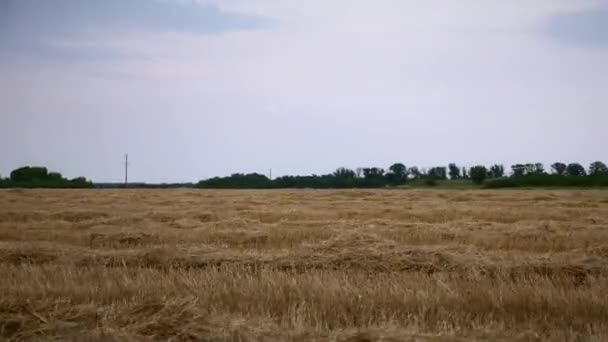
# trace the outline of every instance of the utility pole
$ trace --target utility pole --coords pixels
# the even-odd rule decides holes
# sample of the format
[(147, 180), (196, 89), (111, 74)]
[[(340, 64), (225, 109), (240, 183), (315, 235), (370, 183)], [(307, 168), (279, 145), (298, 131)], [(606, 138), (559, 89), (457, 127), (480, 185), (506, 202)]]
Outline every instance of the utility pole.
[(129, 164), (128, 159), (128, 154), (126, 154), (125, 157), (125, 163), (124, 161), (125, 167), (125, 178), (124, 183), (125, 181), (125, 187), (129, 186), (128, 185), (128, 168)]
[(269, 172), (269, 179), (272, 180), (272, 169), (270, 169)]

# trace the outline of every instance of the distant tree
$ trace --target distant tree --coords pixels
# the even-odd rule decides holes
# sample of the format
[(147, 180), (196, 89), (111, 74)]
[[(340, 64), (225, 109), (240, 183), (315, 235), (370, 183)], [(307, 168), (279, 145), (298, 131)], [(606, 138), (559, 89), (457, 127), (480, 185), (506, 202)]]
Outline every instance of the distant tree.
[(467, 169), (468, 168), (464, 167), (462, 169), (462, 178), (465, 179), (469, 179), (469, 175), (468, 174)]
[(478, 184), (482, 184), (486, 178), (488, 173), (487, 167), (483, 166), (475, 166), (470, 169), (470, 176), (473, 183)]
[(522, 164), (516, 164), (511, 166), (512, 171), (512, 175), (515, 177), (517, 177), (525, 175), (526, 170), (526, 166)]
[(266, 175), (255, 173), (247, 174), (235, 173), (228, 177), (216, 177), (199, 182), (197, 186), (208, 188), (263, 188), (268, 187), (271, 181)]
[(356, 175), (354, 171), (343, 167), (339, 168), (333, 173), (334, 177), (338, 178), (351, 179), (356, 178)]
[(417, 167), (413, 166), (415, 167), (410, 167), (408, 170), (408, 174), (411, 175), (412, 178), (416, 179), (420, 178), (421, 174), (420, 170)]
[(10, 179), (4, 180), (3, 186), (26, 187), (57, 188), (89, 188), (94, 187), (92, 183), (83, 177), (76, 178), (72, 180), (65, 179), (59, 172), (48, 172), (47, 167), (34, 167), (26, 166), (13, 170), (10, 175)]
[(567, 166), (567, 167), (566, 171), (568, 176), (585, 176), (586, 174), (585, 168), (581, 165), (577, 163), (572, 163)]
[(357, 178), (362, 178), (363, 172), (363, 168), (357, 168), (356, 170), (356, 174)]
[(601, 175), (607, 175), (608, 173), (608, 168), (605, 163), (601, 162), (602, 161), (598, 161), (591, 163), (591, 164), (589, 168), (589, 174), (594, 176)]
[(91, 183), (84, 177), (78, 177), (69, 181), (70, 184), (75, 187), (86, 187), (91, 186)]
[(384, 170), (381, 168), (374, 167), (370, 168), (365, 168), (364, 167), (363, 172), (365, 179), (370, 179), (381, 178), (384, 174)]
[(450, 163), (448, 166), (450, 179), (459, 179), (460, 177), (460, 168), (454, 163)]
[(448, 178), (447, 168), (445, 167), (437, 167), (436, 166), (435, 171), (440, 178), (440, 179), (444, 179), (444, 180)]
[(542, 163), (528, 163), (524, 165), (523, 164), (524, 173), (525, 175), (536, 174), (543, 174), (544, 172), (544, 167)]
[(447, 179), (447, 171), (446, 167), (432, 167), (428, 172), (428, 177), (432, 179), (439, 180), (443, 180)]
[(389, 167), (389, 171), (391, 171), (387, 174), (387, 178), (390, 182), (395, 183), (402, 183), (406, 181), (407, 179), (407, 168), (404, 164), (400, 163), (395, 163)]
[(428, 172), (426, 168), (420, 168), (419, 171), (419, 177), (417, 178), (424, 179), (428, 179)]
[(18, 182), (29, 182), (37, 180), (47, 180), (48, 172), (47, 168), (43, 167), (32, 167), (26, 166), (28, 167), (22, 167), (15, 170), (11, 172), (10, 177), (11, 181)]
[(526, 175), (537, 174), (543, 174), (544, 172), (544, 167), (542, 163), (527, 163), (525, 164), (516, 164), (511, 167), (512, 169), (512, 174), (514, 177), (518, 177)]
[(389, 167), (389, 170), (394, 174), (400, 178), (405, 178), (405, 177), (407, 173), (407, 168), (404, 164), (400, 163), (395, 163)]
[(504, 176), (504, 166), (502, 165), (496, 164), (492, 166), (491, 166), (489, 171), (488, 174), (489, 178), (499, 178)]
[(567, 165), (564, 163), (560, 162), (556, 162), (551, 165), (551, 169), (552, 168), (554, 174), (561, 176), (566, 174), (567, 169)]
[(47, 174), (47, 179), (51, 181), (55, 181), (59, 182), (63, 180), (63, 178), (61, 174), (57, 172), (51, 172)]

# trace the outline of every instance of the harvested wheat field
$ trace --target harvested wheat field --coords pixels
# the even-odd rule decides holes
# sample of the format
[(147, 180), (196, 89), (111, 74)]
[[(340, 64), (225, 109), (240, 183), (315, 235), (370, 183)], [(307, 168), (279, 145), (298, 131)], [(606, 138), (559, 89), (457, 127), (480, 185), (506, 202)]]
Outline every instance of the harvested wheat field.
[(48, 339), (114, 341), (150, 340), (257, 341), (532, 341), (541, 340), (608, 341), (608, 191), (593, 190), (461, 191), (437, 190), (357, 190), (223, 191), (165, 190), (10, 190), (0, 192), (0, 340), (44, 340)]

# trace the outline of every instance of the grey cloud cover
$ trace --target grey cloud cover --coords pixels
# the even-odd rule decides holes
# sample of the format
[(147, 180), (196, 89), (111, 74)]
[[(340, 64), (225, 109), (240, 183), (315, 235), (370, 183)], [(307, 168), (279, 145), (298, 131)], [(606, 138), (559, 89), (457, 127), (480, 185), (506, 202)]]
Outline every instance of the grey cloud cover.
[(578, 11), (571, 13), (564, 13), (553, 16), (547, 20), (546, 28), (549, 35), (561, 42), (568, 45), (594, 47), (592, 46), (608, 47), (608, 7), (600, 7)]
[(203, 34), (224, 32), (235, 30), (245, 30), (267, 28), (271, 27), (273, 23), (271, 19), (249, 14), (235, 12), (223, 11), (212, 5), (204, 5), (189, 1), (129, 0), (50, 0), (3, 0), (1, 9), (3, 13), (1, 18), (0, 27), (14, 25), (25, 31), (33, 31), (37, 33), (60, 32), (66, 33), (91, 28), (99, 29), (108, 28), (132, 28), (150, 30), (168, 30), (188, 32)]
[[(0, 37), (0, 174), (22, 165), (46, 165), (69, 176), (84, 175), (98, 181), (120, 181), (122, 173), (122, 155), (128, 151), (132, 159), (131, 176), (137, 181), (188, 181), (235, 172), (266, 172), (271, 167), (275, 175), (331, 172), (335, 167), (386, 166), (395, 161), (426, 167), (456, 162), (461, 164), (572, 161), (588, 162), (607, 158), (604, 146), (608, 103), (608, 52), (597, 44), (576, 44), (548, 35), (547, 24), (562, 15), (578, 15), (599, 7), (603, 1), (571, 0), (463, 0), (459, 1), (355, 0), (228, 0), (180, 1), (24, 0), (8, 9), (3, 1)], [(151, 13), (131, 20), (130, 15), (115, 14), (125, 2), (132, 13), (140, 7)], [(190, 25), (207, 16), (214, 18), (195, 30)], [(65, 8), (46, 8), (52, 4), (64, 4)]]
[(84, 33), (110, 30), (118, 34), (123, 30), (136, 30), (156, 32), (180, 32), (196, 34), (217, 34), (240, 30), (270, 29), (276, 23), (270, 18), (232, 11), (224, 11), (210, 4), (204, 5), (191, 1), (125, 0), (3, 0), (0, 5), (0, 52), (17, 54), (21, 53), (45, 58), (70, 62), (87, 61), (109, 58), (129, 57), (114, 51), (107, 51), (97, 48), (64, 47), (53, 44), (55, 41), (74, 37)]

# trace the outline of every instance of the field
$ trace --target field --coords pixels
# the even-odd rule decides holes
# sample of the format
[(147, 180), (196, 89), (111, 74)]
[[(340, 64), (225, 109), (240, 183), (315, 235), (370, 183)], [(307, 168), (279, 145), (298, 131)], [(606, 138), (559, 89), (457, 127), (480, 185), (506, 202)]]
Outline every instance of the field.
[(0, 340), (46, 340), (50, 339), (112, 341), (150, 340), (259, 341), (535, 341), (539, 340), (608, 341), (608, 191), (594, 190), (379, 190), (207, 191), (185, 190), (0, 190)]

